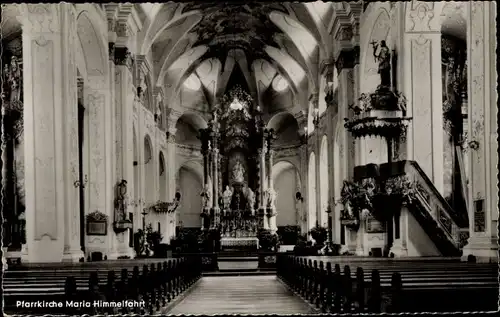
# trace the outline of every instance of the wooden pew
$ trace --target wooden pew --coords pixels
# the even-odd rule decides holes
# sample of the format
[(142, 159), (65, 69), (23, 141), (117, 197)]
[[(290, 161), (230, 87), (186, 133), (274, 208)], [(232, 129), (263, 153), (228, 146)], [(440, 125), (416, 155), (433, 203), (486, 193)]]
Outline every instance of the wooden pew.
[[(12, 280), (17, 277), (11, 277), (10, 282), (4, 285), (5, 311), (9, 313), (24, 314), (94, 314), (107, 313), (111, 314), (134, 313), (145, 313), (152, 314), (157, 312), (169, 302), (183, 292), (201, 277), (201, 258), (192, 256), (185, 258), (180, 258), (156, 263), (144, 264), (141, 271), (137, 265), (131, 269), (122, 267), (119, 279), (114, 270), (102, 270), (90, 272), (86, 270), (68, 271), (63, 274), (58, 274), (56, 283), (51, 284), (50, 275), (40, 283), (34, 281), (26, 287)], [(66, 304), (66, 301), (74, 303), (84, 302), (91, 303), (91, 307), (71, 307), (71, 305), (64, 305), (58, 308), (48, 307), (42, 308), (16, 307), (16, 301), (52, 301)], [(122, 303), (144, 303), (142, 307), (106, 307), (108, 302)], [(94, 301), (102, 301), (103, 305), (92, 306)], [(37, 274), (43, 276), (42, 271)], [(33, 278), (29, 274), (26, 278)], [(60, 285), (60, 278), (64, 279)]]
[[(335, 269), (329, 261), (326, 265), (321, 261), (317, 266), (311, 259), (284, 255), (278, 257), (278, 276), (294, 290), (322, 311), (327, 313), (378, 312), (398, 312), (455, 311), (459, 308), (464, 311), (473, 310), (495, 310), (498, 296), (497, 269), (492, 265), (468, 265), (464, 263), (447, 264), (414, 262), (393, 262), (383, 261), (353, 262), (358, 265), (355, 278), (351, 273), (350, 265), (344, 263), (344, 268), (341, 272), (339, 263), (335, 264)], [(449, 298), (461, 299), (460, 304), (453, 301), (439, 300)]]

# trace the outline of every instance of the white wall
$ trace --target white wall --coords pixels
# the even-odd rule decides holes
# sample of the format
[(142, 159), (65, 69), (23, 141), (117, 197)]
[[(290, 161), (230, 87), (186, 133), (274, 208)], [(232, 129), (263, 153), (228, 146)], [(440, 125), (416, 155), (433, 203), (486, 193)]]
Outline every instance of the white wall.
[(289, 167), (278, 174), (276, 178), (274, 183), (274, 187), (278, 194), (277, 199), (277, 226), (293, 225), (297, 225), (297, 217), (295, 203), (295, 194), (297, 185), (296, 182), (296, 171), (294, 167)]
[(182, 220), (182, 227), (201, 227), (201, 219), (200, 215), (202, 208), (202, 204), (200, 195), (202, 188), (201, 180), (194, 172), (181, 166), (179, 173), (179, 187), (180, 187), (182, 196), (181, 203), (177, 212), (178, 216), (176, 221), (178, 226)]

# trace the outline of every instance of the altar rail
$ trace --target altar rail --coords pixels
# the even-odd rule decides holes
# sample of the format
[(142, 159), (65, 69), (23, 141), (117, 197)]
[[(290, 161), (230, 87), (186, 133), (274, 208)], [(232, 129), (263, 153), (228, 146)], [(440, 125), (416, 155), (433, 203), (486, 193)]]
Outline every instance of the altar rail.
[[(198, 256), (188, 256), (180, 258), (143, 266), (141, 272), (136, 265), (131, 272), (128, 268), (122, 269), (118, 280), (114, 270), (110, 270), (105, 273), (107, 276), (104, 280), (101, 272), (94, 271), (89, 274), (87, 286), (83, 285), (82, 276), (75, 275), (67, 276), (63, 290), (59, 292), (36, 293), (30, 293), (28, 288), (24, 293), (20, 292), (5, 298), (5, 311), (27, 314), (88, 314), (92, 315), (101, 314), (150, 314), (159, 313), (161, 309), (191, 286), (201, 277), (202, 267), (202, 258)], [(32, 301), (42, 300), (46, 302), (54, 301), (58, 303), (63, 303), (63, 307), (28, 308), (16, 307), (15, 301)], [(115, 302), (127, 306), (133, 303), (144, 303), (133, 307), (106, 307), (92, 305), (97, 301), (104, 303)], [(90, 307), (67, 307), (66, 301), (90, 303)]]
[[(376, 313), (385, 312), (389, 313), (439, 311), (439, 312), (493, 310), (497, 309), (498, 294), (497, 271), (496, 266), (481, 265), (462, 267), (462, 262), (455, 265), (448, 263), (430, 266), (417, 261), (413, 273), (406, 272), (404, 281), (400, 272), (391, 272), (387, 281), (387, 273), (384, 269), (389, 263), (379, 263), (380, 270), (373, 268), (370, 273), (364, 271), (362, 267), (358, 267), (353, 279), (350, 266), (345, 265), (342, 273), (340, 264), (325, 263), (314, 260), (284, 255), (278, 255), (277, 262), (277, 276), (293, 290), (324, 313)], [(402, 263), (402, 271), (409, 263)], [(443, 277), (449, 271), (449, 276)]]

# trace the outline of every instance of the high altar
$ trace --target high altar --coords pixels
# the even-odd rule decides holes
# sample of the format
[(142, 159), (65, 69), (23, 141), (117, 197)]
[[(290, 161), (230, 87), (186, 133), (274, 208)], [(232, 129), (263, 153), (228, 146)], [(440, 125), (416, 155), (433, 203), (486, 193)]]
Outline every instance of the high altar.
[(265, 128), (260, 107), (255, 107), (249, 94), (237, 86), (224, 96), (212, 113), (212, 117), (207, 128), (200, 130), (200, 138), (202, 142), (202, 152), (204, 160), (204, 188), (201, 194), (203, 201), (203, 209), (201, 213), (203, 228), (221, 231), (221, 247), (226, 249), (257, 248), (258, 244), (257, 232), (260, 228), (267, 229), (274, 233), (276, 232), (276, 210), (275, 206), (276, 196), (271, 179), (272, 163), (272, 153), (271, 145), (274, 138), (274, 132)]

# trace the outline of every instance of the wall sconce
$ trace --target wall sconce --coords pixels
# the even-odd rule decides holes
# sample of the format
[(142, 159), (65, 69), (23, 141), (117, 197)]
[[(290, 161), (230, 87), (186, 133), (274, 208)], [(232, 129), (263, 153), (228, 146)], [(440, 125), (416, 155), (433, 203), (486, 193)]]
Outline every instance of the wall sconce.
[(88, 176), (86, 175), (85, 174), (83, 182), (79, 181), (81, 180), (77, 180), (74, 182), (74, 186), (75, 188), (82, 187), (80, 188), (85, 188), (88, 182)]

